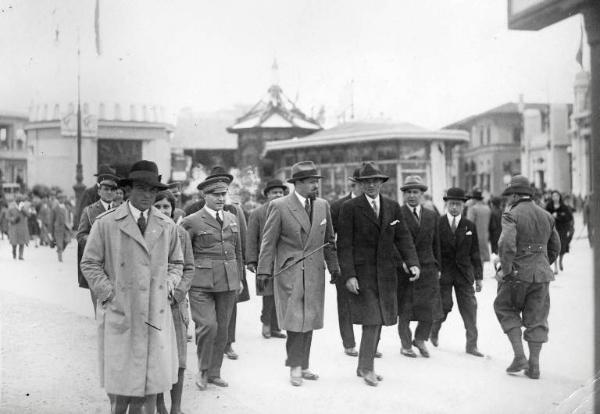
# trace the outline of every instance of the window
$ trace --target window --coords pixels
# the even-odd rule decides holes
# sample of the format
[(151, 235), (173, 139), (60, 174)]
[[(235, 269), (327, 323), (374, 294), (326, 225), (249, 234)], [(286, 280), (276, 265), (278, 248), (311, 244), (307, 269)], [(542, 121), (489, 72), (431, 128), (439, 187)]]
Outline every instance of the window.
[(521, 139), (521, 127), (519, 126), (513, 128), (513, 143), (520, 143)]
[(489, 145), (490, 145), (491, 141), (491, 126), (489, 125), (487, 125), (486, 130), (486, 144)]

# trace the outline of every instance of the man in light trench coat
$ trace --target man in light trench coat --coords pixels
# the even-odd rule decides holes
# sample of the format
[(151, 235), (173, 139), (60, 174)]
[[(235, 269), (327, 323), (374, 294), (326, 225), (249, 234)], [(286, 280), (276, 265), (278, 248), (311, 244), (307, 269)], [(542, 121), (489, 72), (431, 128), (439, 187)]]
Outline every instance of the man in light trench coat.
[(288, 332), (286, 343), (287, 355), (286, 366), (290, 367), (290, 381), (293, 386), (301, 386), (303, 379), (316, 380), (319, 376), (309, 370), (309, 358), (313, 330), (323, 328), (323, 320), (325, 284), (325, 263), (334, 280), (340, 274), (328, 201), (316, 197), (320, 178), (313, 161), (303, 161), (292, 166), (292, 177), (287, 181), (294, 184), (295, 188), (289, 195), (270, 201), (260, 249), (257, 271), (257, 280), (267, 280), (273, 276), (276, 310), (279, 326)]
[(97, 217), (92, 227), (81, 261), (81, 269), (97, 299), (98, 344), (101, 386), (108, 392), (112, 413), (143, 413), (154, 414), (156, 407), (156, 394), (168, 392), (178, 379), (178, 359), (175, 332), (170, 302), (174, 288), (180, 281), (183, 267), (183, 257), (175, 223), (152, 206), (157, 190), (167, 188), (160, 181), (156, 164), (150, 161), (141, 160), (133, 165), (127, 179), (121, 180), (120, 185), (131, 186), (129, 201)]

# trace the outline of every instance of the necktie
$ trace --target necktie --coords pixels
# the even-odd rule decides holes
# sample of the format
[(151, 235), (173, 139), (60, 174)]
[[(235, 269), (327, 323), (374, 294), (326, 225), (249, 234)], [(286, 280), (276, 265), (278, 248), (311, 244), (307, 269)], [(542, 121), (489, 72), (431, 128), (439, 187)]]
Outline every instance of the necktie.
[(217, 211), (216, 214), (216, 219), (220, 226), (222, 227), (223, 225), (223, 221), (220, 216), (219, 211)]
[(144, 216), (143, 212), (141, 212), (140, 216), (137, 221), (138, 226), (142, 235), (144, 235), (146, 227), (146, 220)]
[(310, 201), (307, 197), (305, 200), (305, 209), (308, 215), (310, 221), (312, 222), (311, 206)]
[(418, 215), (416, 207), (413, 208), (413, 213), (418, 223), (419, 221), (420, 223), (419, 215)]
[(453, 233), (455, 233), (457, 226), (456, 220), (456, 216), (453, 216), (453, 218), (451, 228)]
[(379, 213), (377, 204), (375, 200), (372, 201), (372, 206), (376, 217), (379, 217)]

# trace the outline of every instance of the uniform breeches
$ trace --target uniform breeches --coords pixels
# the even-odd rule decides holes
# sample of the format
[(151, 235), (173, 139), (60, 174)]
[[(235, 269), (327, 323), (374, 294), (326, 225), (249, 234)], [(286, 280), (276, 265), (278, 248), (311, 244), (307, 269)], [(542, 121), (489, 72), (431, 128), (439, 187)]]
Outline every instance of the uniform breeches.
[(477, 302), (474, 289), (472, 285), (464, 283), (454, 283), (452, 284), (440, 284), (440, 288), (443, 316), (441, 321), (445, 321), (448, 314), (452, 309), (453, 305), (452, 292), (452, 288), (454, 287), (457, 303), (466, 331), (466, 350), (477, 348), (477, 343), (478, 333), (476, 325), (477, 313)]
[(236, 302), (236, 291), (210, 292), (204, 291), (200, 289), (192, 287), (189, 292), (190, 306), (193, 320), (195, 324), (195, 328), (198, 362), (199, 370), (208, 370), (208, 378), (220, 377), (220, 371), (222, 364), (224, 351), (228, 340), (228, 329), (233, 309)]
[(529, 342), (547, 342), (548, 338), (548, 316), (550, 307), (549, 282), (541, 283), (533, 283), (516, 280), (511, 278), (506, 279), (499, 283), (497, 296), (494, 302), (494, 310), (502, 328), (505, 333), (514, 328), (518, 328), (525, 327), (524, 335), (524, 339)]

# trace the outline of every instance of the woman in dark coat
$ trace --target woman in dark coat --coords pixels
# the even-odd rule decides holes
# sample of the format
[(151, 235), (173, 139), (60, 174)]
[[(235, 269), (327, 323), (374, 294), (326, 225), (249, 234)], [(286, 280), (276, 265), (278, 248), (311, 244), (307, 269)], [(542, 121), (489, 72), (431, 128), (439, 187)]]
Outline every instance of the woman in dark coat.
[(23, 253), (24, 255), (24, 246), (28, 243), (30, 238), (28, 224), (27, 210), (24, 203), (20, 200), (18, 204), (14, 201), (10, 203), (7, 214), (8, 222), (8, 234), (10, 243), (12, 247), (12, 251), (13, 259), (17, 259), (17, 247), (18, 245), (19, 260), (24, 260)]
[[(562, 195), (557, 190), (551, 192), (551, 198), (546, 206), (546, 210), (551, 213), (555, 220), (555, 226), (560, 238), (561, 248), (558, 262), (558, 266), (562, 272), (563, 268), (563, 255), (569, 252), (569, 245), (574, 233), (574, 220), (570, 207), (563, 202)], [(554, 264), (554, 273), (558, 274), (557, 261)]]
[[(184, 229), (178, 226), (177, 230), (181, 245), (184, 259), (184, 264), (183, 275), (180, 282), (176, 287), (171, 302), (171, 307), (175, 329), (179, 363), (178, 382), (174, 384), (171, 390), (171, 414), (181, 414), (181, 401), (183, 388), (184, 372), (186, 365), (187, 343), (187, 328), (189, 323), (187, 294), (194, 276), (194, 259), (191, 242), (189, 235)], [(167, 190), (159, 192), (156, 196), (154, 206), (165, 215), (174, 218), (175, 203), (175, 199), (171, 192)], [(165, 404), (163, 394), (159, 394), (157, 400), (157, 410), (158, 414), (168, 414)]]

